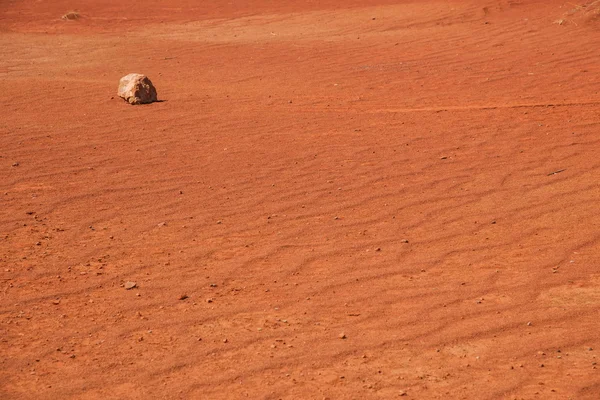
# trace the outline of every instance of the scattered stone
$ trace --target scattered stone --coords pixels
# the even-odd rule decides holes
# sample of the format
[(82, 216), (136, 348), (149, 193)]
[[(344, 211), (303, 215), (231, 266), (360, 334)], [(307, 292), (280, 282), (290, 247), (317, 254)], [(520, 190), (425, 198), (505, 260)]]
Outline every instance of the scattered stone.
[(228, 343), (228, 339), (224, 338), (226, 339), (223, 339), (223, 343)]
[(179, 300), (184, 300), (190, 297), (186, 294), (182, 294), (179, 296)]
[(20, 164), (17, 162), (16, 162), (12, 164), (12, 167), (18, 167)]
[(124, 284), (124, 288), (127, 290), (130, 290), (137, 287), (137, 283), (132, 281), (128, 281)]
[(345, 333), (341, 333), (337, 336), (341, 339), (347, 339), (347, 337)]
[(410, 242), (406, 239), (401, 240), (401, 243), (408, 243)]
[(128, 102), (133, 105), (151, 103), (157, 101), (157, 92), (153, 84), (147, 76), (140, 74), (132, 73), (120, 79), (118, 93), (119, 96)]
[(408, 395), (406, 391), (401, 390), (399, 393), (399, 396), (406, 396)]
[(79, 13), (75, 11), (72, 11), (65, 14), (61, 17), (63, 20), (70, 21), (78, 20), (80, 18), (80, 14)]
[(60, 299), (56, 299), (51, 302), (55, 305), (61, 304), (60, 303)]
[(532, 322), (528, 322), (527, 325), (528, 326), (532, 326)]
[(206, 303), (212, 303), (213, 301), (213, 299), (212, 298), (208, 298), (206, 301), (208, 302)]

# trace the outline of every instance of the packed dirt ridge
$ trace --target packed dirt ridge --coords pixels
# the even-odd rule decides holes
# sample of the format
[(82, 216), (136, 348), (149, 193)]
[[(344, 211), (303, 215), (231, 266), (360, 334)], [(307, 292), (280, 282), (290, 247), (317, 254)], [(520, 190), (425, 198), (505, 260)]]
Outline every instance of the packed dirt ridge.
[[(333, 399), (599, 399), (600, 296), (600, 2), (504, 0), (222, 1), (162, 0), (35, 1), (9, 0), (0, 3), (0, 399)], [(160, 103), (133, 106), (117, 96), (118, 79), (130, 73), (145, 74), (157, 88)]]

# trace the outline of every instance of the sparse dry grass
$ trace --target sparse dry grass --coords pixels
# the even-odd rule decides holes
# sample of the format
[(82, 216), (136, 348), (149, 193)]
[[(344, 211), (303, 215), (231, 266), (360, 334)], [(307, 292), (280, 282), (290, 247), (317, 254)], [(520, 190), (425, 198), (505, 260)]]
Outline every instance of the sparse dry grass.
[(589, 1), (583, 4), (567, 3), (568, 5), (573, 7), (562, 16), (564, 17), (554, 21), (554, 23), (561, 25), (570, 24), (579, 25), (578, 22), (584, 22), (593, 21), (600, 18), (600, 0), (592, 0), (594, 1)]

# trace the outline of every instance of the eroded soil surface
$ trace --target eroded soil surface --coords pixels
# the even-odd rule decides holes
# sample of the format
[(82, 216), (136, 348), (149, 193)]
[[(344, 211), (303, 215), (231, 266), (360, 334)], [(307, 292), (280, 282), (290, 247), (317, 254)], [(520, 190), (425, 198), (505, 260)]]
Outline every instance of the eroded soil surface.
[[(1, 1), (0, 5), (0, 399), (386, 399), (600, 399), (599, 353), (600, 259), (600, 2), (504, 0), (408, 1), (401, 0), (200, 2), (188, 0)], [(162, 102), (132, 107), (115, 95), (119, 78), (133, 72), (149, 75)]]

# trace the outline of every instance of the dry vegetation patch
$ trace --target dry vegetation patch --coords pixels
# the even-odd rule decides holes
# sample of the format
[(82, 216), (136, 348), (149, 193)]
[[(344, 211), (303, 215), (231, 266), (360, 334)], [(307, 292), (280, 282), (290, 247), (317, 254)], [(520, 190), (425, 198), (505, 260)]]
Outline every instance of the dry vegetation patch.
[(560, 25), (571, 24), (578, 25), (584, 23), (592, 23), (600, 20), (600, 0), (594, 0), (581, 4), (567, 3), (571, 7), (562, 17), (554, 22)]

